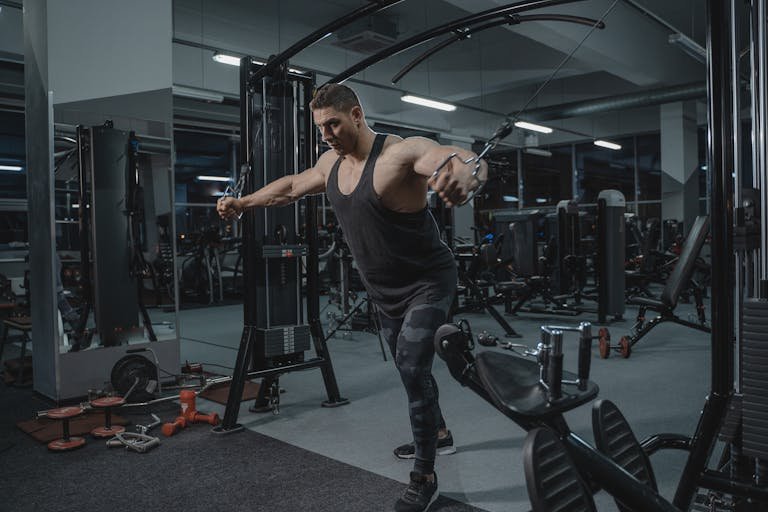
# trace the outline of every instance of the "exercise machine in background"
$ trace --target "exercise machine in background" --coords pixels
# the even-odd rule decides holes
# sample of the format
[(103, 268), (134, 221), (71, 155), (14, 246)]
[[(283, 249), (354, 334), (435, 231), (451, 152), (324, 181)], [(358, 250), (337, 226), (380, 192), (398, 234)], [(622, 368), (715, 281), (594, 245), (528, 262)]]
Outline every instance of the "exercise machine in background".
[[(242, 250), (244, 293), (244, 326), (222, 424), (212, 429), (219, 434), (242, 430), (237, 420), (244, 383), (247, 378), (262, 378), (258, 396), (250, 410), (258, 412), (276, 409), (279, 404), (279, 376), (288, 372), (316, 368), (321, 370), (327, 394), (323, 405), (331, 407), (349, 403), (340, 394), (319, 317), (318, 246), (316, 199), (308, 196), (302, 203), (280, 208), (247, 210), (242, 218)], [(312, 96), (314, 81), (310, 75), (290, 71), (285, 63), (268, 72), (250, 57), (241, 59), (241, 170), (235, 195), (251, 193), (291, 170), (295, 172), (313, 165), (316, 159), (316, 134), (308, 106)], [(305, 320), (301, 293), (301, 258), (307, 258), (307, 316)], [(305, 361), (305, 353), (312, 342), (317, 356)], [(304, 212), (305, 240), (300, 239), (302, 205)]]

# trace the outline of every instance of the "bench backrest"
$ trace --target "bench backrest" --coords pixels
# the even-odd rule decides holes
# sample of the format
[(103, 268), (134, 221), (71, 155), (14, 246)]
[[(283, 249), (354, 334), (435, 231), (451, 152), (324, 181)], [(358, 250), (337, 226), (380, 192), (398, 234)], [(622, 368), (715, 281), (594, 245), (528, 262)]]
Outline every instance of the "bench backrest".
[(692, 276), (697, 259), (705, 241), (709, 230), (709, 221), (708, 216), (698, 216), (695, 221), (685, 241), (676, 265), (669, 277), (661, 295), (660, 299), (668, 308), (675, 308), (680, 295), (687, 286)]

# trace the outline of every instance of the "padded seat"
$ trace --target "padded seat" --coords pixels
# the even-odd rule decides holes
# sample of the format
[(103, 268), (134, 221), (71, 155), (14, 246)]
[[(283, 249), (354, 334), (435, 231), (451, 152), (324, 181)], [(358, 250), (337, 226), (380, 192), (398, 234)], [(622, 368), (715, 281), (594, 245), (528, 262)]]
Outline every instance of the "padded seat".
[[(599, 387), (590, 380), (585, 391), (580, 391), (576, 385), (562, 383), (562, 397), (552, 404), (548, 402), (547, 392), (539, 381), (539, 364), (534, 360), (492, 351), (484, 351), (476, 355), (475, 367), (477, 374), (496, 407), (507, 416), (515, 421), (527, 421), (559, 414), (590, 401), (597, 396)], [(563, 379), (576, 381), (577, 376), (572, 373), (563, 371)]]
[(522, 291), (528, 289), (528, 284), (523, 281), (502, 281), (494, 284), (494, 290), (498, 293), (504, 294), (505, 293), (515, 291)]
[(529, 432), (523, 447), (523, 455), (526, 484), (533, 512), (596, 512), (596, 508), (589, 488), (565, 447), (554, 432), (546, 428), (538, 428)]
[[(592, 414), (593, 432), (597, 449), (611, 459), (639, 481), (648, 486), (654, 491), (658, 490), (656, 481), (649, 458), (638, 441), (626, 419), (616, 406), (608, 400), (600, 400), (594, 404)], [(617, 506), (621, 512), (632, 512), (632, 508), (616, 500)]]
[(627, 301), (630, 304), (634, 305), (645, 306), (655, 310), (661, 310), (667, 308), (666, 304), (660, 300), (652, 298), (644, 297), (634, 297)]

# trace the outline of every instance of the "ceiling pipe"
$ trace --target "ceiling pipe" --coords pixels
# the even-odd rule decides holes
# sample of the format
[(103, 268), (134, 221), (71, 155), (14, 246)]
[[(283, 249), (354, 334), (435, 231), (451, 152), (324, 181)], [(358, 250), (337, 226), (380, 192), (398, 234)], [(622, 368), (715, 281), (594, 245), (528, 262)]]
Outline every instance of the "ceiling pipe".
[(589, 26), (593, 26), (597, 24), (597, 28), (602, 29), (606, 26), (604, 23), (594, 19), (577, 16), (554, 14), (537, 14), (533, 15), (504, 15), (498, 20), (492, 21), (484, 25), (469, 28), (469, 27), (455, 30), (453, 35), (429, 49), (417, 57), (401, 69), (391, 80), (394, 85), (399, 81), (416, 66), (430, 57), (453, 43), (470, 38), (471, 35), (488, 29), (505, 25), (516, 25), (528, 21), (554, 21), (575, 23)]
[(671, 87), (621, 95), (553, 105), (525, 111), (520, 117), (528, 121), (549, 121), (567, 118), (591, 115), (620, 110), (644, 107), (689, 100), (702, 99), (706, 97), (707, 92), (705, 83), (691, 83)]
[(466, 27), (470, 25), (492, 20), (504, 15), (510, 15), (521, 12), (564, 4), (579, 2), (585, 0), (529, 0), (494, 8), (447, 23), (420, 33), (388, 47), (345, 70), (330, 79), (325, 83), (341, 83), (354, 75), (383, 60), (409, 49), (424, 43), (436, 37), (447, 34)]

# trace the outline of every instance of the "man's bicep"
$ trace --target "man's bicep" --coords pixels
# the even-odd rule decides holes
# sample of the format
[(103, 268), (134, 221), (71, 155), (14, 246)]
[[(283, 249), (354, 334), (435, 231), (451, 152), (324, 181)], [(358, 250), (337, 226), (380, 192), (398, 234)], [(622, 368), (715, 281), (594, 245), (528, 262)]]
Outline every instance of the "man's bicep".
[(312, 167), (296, 175), (295, 176), (293, 182), (293, 194), (300, 197), (305, 195), (316, 194), (324, 192), (326, 187), (325, 175), (321, 170), (316, 167)]

